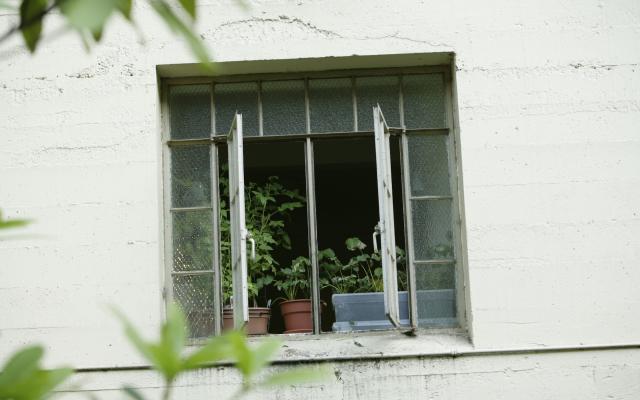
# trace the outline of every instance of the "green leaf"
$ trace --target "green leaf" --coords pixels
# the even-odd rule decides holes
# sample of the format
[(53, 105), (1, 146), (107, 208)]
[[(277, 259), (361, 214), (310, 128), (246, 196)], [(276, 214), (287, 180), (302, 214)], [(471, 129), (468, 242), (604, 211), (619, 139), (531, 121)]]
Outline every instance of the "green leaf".
[(260, 384), (262, 386), (291, 385), (325, 380), (330, 376), (331, 370), (327, 367), (315, 368), (317, 367), (308, 367), (306, 368), (297, 368), (275, 373), (266, 377)]
[(125, 328), (125, 334), (134, 347), (149, 361), (155, 366), (157, 367), (159, 362), (156, 358), (156, 356), (150, 344), (144, 341), (135, 328), (121, 312), (115, 308), (112, 308), (112, 312), (120, 319), (123, 324)]
[(196, 18), (196, 1), (194, 0), (179, 0), (179, 1), (181, 5), (188, 14), (194, 19)]
[(177, 305), (171, 304), (168, 309), (166, 322), (161, 326), (161, 335), (159, 344), (150, 346), (158, 362), (158, 370), (163, 374), (166, 381), (170, 382), (174, 380), (177, 374), (181, 373), (181, 354), (184, 348), (186, 337), (186, 332), (184, 315)]
[(88, 30), (94, 34), (103, 30), (105, 24), (112, 13), (117, 7), (118, 0), (66, 0), (59, 3), (59, 7), (64, 16), (66, 17), (69, 24), (78, 31)]
[(251, 368), (250, 370), (252, 375), (262, 370), (262, 368), (268, 364), (272, 357), (277, 351), (281, 345), (281, 341), (274, 339), (266, 339), (261, 343), (252, 351), (251, 356), (252, 354)]
[(252, 358), (250, 350), (246, 343), (246, 338), (242, 332), (238, 331), (233, 331), (227, 335), (230, 344), (233, 358), (236, 363), (236, 367), (246, 380), (251, 376), (251, 362)]
[(347, 249), (351, 251), (356, 250), (363, 250), (367, 247), (365, 243), (363, 243), (360, 239), (356, 237), (351, 237), (353, 238), (347, 238), (345, 242)]
[(202, 347), (186, 358), (183, 363), (183, 369), (187, 370), (197, 368), (207, 364), (222, 360), (231, 356), (231, 348), (227, 336), (220, 336), (218, 337), (214, 337), (208, 340), (207, 344)]
[(10, 358), (0, 373), (0, 399), (27, 400), (37, 400), (41, 399), (70, 376), (74, 371), (69, 368), (64, 368), (48, 370), (40, 369), (39, 364), (43, 354), (43, 349), (39, 346), (31, 346), (20, 351)]
[(96, 42), (99, 42), (101, 40), (103, 32), (101, 28), (100, 30), (90, 32), (93, 38)]
[(300, 202), (287, 202), (283, 203), (279, 206), (278, 211), (286, 211), (293, 210), (297, 208), (302, 207), (302, 203)]
[(38, 364), (43, 355), (44, 351), (41, 346), (30, 346), (19, 351), (10, 358), (0, 372), (0, 388), (6, 387), (9, 384), (20, 381), (31, 375), (38, 368)]
[(42, 23), (43, 13), (47, 6), (47, 0), (23, 0), (20, 9), (20, 29), (23, 37), (28, 48), (32, 53), (36, 50), (37, 44), (40, 38), (42, 29)]
[(70, 376), (73, 374), (74, 370), (70, 368), (58, 368), (60, 369), (44, 370), (40, 370), (35, 373), (34, 377), (27, 386), (28, 388), (26, 392), (27, 396), (26, 398), (33, 399), (40, 399), (50, 392), (63, 382)]
[(185, 317), (183, 311), (175, 304), (173, 303), (168, 306), (167, 320), (165, 324), (166, 329), (162, 331), (164, 335), (162, 335), (161, 342), (168, 344), (173, 352), (179, 355), (184, 348), (187, 333), (185, 328), (186, 326)]
[(117, 0), (116, 5), (117, 10), (123, 15), (126, 19), (131, 21), (132, 0)]

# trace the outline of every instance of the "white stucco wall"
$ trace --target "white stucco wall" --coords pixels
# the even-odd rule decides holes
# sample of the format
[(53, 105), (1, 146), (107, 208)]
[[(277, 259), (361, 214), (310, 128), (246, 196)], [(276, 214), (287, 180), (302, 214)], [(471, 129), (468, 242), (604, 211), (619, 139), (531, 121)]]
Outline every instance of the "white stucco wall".
[[(235, 2), (200, 1), (200, 31), (219, 61), (232, 61), (408, 53), (454, 52), (468, 257), (469, 342), (434, 337), (436, 352), (640, 344), (640, 47), (640, 4), (637, 0), (473, 1), (252, 1), (249, 11), (237, 7)], [(18, 346), (35, 341), (46, 344), (50, 363), (69, 362), (79, 367), (109, 367), (139, 364), (106, 305), (121, 306), (147, 332), (154, 332), (162, 316), (161, 281), (161, 180), (159, 107), (156, 65), (194, 62), (182, 43), (171, 36), (144, 6), (135, 10), (147, 42), (141, 46), (134, 31), (118, 22), (106, 31), (105, 42), (88, 54), (71, 34), (45, 43), (35, 56), (29, 56), (16, 41), (0, 45), (0, 206), (8, 217), (28, 217), (35, 221), (28, 229), (12, 234), (12, 240), (0, 240), (0, 359)], [(381, 398), (395, 387), (435, 398), (476, 397), (560, 398), (637, 398), (640, 394), (640, 352), (630, 349), (625, 351), (563, 352), (525, 355), (475, 355), (458, 359), (422, 358), (339, 365), (346, 371), (336, 390), (330, 384), (299, 392), (303, 398), (323, 398), (320, 389), (352, 397)], [(203, 395), (229, 371), (198, 376)], [(106, 389), (124, 373), (114, 372), (94, 385)], [(0, 15), (0, 27), (4, 30), (16, 19), (10, 15)], [(415, 351), (428, 354), (432, 346), (424, 339)], [(141, 385), (153, 386), (144, 375)]]

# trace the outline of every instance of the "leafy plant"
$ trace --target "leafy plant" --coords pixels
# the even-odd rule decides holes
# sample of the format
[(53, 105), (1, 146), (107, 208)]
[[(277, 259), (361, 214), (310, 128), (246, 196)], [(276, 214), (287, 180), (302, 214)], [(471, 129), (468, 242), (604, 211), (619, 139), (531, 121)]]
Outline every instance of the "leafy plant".
[[(249, 284), (250, 296), (256, 305), (259, 296), (265, 288), (273, 283), (280, 264), (276, 259), (276, 251), (283, 250), (291, 250), (291, 240), (286, 228), (286, 223), (290, 220), (292, 211), (304, 206), (306, 199), (296, 190), (288, 189), (282, 184), (277, 176), (271, 176), (264, 183), (250, 182), (245, 185), (245, 210), (246, 226), (248, 231), (255, 242), (256, 250), (255, 258), (248, 258)], [(231, 264), (230, 255), (231, 251), (228, 195), (229, 197), (229, 184), (227, 176), (228, 166), (224, 164), (221, 168), (220, 187), (221, 198), (220, 205), (220, 220), (221, 238), (220, 245), (223, 274), (223, 290), (226, 302), (231, 297)]]
[[(332, 249), (326, 249), (319, 252), (320, 268), (324, 275), (321, 279), (321, 287), (330, 288), (335, 293), (380, 292), (384, 290), (383, 275), (380, 256), (375, 252), (371, 254), (365, 252), (367, 245), (356, 237), (346, 239), (345, 244), (348, 251), (356, 253), (346, 263), (342, 263), (336, 256)], [(397, 265), (399, 289), (404, 291), (407, 283), (405, 263), (405, 251), (396, 246), (396, 261)]]
[[(175, 305), (171, 305), (168, 310), (166, 322), (162, 325), (159, 342), (145, 341), (131, 323), (120, 313), (115, 311), (125, 326), (125, 333), (133, 345), (163, 378), (164, 384), (162, 399), (166, 400), (170, 398), (173, 384), (178, 377), (187, 372), (208, 366), (224, 360), (232, 361), (243, 377), (243, 385), (234, 398), (238, 398), (257, 387), (299, 383), (312, 380), (324, 379), (328, 374), (327, 368), (300, 368), (269, 374), (261, 379), (257, 379), (281, 346), (280, 341), (270, 338), (262, 341), (254, 346), (250, 346), (244, 333), (240, 331), (230, 331), (221, 336), (209, 338), (203, 346), (188, 354), (184, 354), (186, 339), (188, 335), (183, 312)], [(130, 387), (124, 387), (125, 392), (135, 399), (140, 400), (144, 398), (141, 393)]]
[(293, 260), (290, 267), (282, 268), (278, 270), (274, 283), (277, 289), (281, 291), (285, 296), (285, 300), (294, 300), (300, 298), (309, 298), (309, 273), (311, 265), (310, 260), (306, 257), (300, 256)]
[(337, 257), (332, 249), (328, 248), (318, 252), (319, 267), (322, 274), (320, 283), (323, 288), (329, 288), (335, 293), (349, 293), (358, 290), (358, 272), (359, 267), (348, 264), (343, 264)]
[[(171, 396), (173, 383), (182, 375), (193, 370), (210, 367), (216, 362), (230, 361), (243, 377), (243, 385), (233, 398), (239, 398), (255, 388), (294, 384), (325, 379), (330, 373), (327, 367), (313, 367), (295, 368), (264, 374), (265, 369), (281, 346), (280, 341), (273, 339), (266, 339), (254, 345), (250, 345), (244, 333), (240, 331), (231, 331), (221, 336), (210, 338), (202, 347), (184, 355), (186, 339), (188, 335), (184, 314), (177, 305), (170, 305), (167, 315), (167, 320), (161, 325), (160, 338), (157, 342), (144, 340), (130, 321), (120, 312), (113, 310), (124, 325), (126, 335), (132, 344), (162, 377), (164, 382), (162, 400), (168, 400)], [(0, 370), (0, 400), (40, 400), (49, 397), (53, 391), (73, 374), (73, 368), (41, 369), (40, 364), (44, 351), (41, 346), (28, 346), (16, 352)], [(131, 399), (144, 400), (144, 396), (135, 387), (123, 386), (123, 390)]]
[(72, 368), (41, 369), (40, 364), (44, 351), (42, 347), (37, 345), (23, 348), (14, 354), (6, 363), (0, 371), (0, 399), (25, 400), (38, 400), (43, 398), (68, 378), (73, 372)]
[(380, 292), (384, 290), (383, 275), (381, 263), (381, 259), (378, 253), (367, 254), (364, 249), (368, 246), (356, 237), (346, 239), (345, 244), (348, 250), (357, 254), (352, 256), (347, 265), (353, 269), (361, 273), (357, 281), (358, 291), (365, 292)]

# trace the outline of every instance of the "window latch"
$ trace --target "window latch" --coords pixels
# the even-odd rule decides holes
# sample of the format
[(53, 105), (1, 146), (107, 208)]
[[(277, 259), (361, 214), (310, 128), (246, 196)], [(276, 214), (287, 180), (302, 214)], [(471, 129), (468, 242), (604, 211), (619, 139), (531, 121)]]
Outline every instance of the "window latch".
[(374, 230), (372, 236), (373, 246), (374, 252), (378, 253), (379, 252), (378, 248), (377, 239), (376, 237), (379, 236), (380, 232), (380, 223), (378, 223), (374, 228)]
[(256, 259), (256, 249), (255, 240), (250, 236), (252, 235), (248, 234), (247, 237), (251, 244), (251, 259), (254, 260)]

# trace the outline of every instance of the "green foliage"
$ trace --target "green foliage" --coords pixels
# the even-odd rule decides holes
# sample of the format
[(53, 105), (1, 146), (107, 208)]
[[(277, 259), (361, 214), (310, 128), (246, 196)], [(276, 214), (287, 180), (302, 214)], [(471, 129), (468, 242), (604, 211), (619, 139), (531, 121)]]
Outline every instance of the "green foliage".
[(277, 271), (276, 278), (274, 282), (275, 285), (278, 290), (282, 291), (285, 296), (286, 300), (294, 300), (300, 298), (309, 298), (309, 274), (311, 267), (309, 259), (301, 256), (293, 260), (290, 267), (282, 268)]
[[(296, 369), (268, 375), (262, 380), (257, 380), (281, 346), (280, 341), (273, 339), (266, 339), (251, 347), (243, 331), (230, 331), (221, 336), (209, 338), (205, 344), (189, 354), (184, 355), (187, 330), (183, 313), (176, 305), (171, 305), (168, 310), (166, 322), (162, 325), (160, 338), (158, 342), (145, 341), (130, 322), (120, 312), (115, 312), (125, 325), (125, 333), (136, 349), (151, 363), (152, 367), (162, 375), (166, 386), (163, 399), (169, 398), (172, 383), (182, 374), (192, 370), (209, 366), (216, 362), (225, 360), (233, 362), (235, 367), (241, 374), (243, 378), (243, 386), (236, 397), (246, 393), (251, 389), (258, 386), (270, 386), (278, 384), (291, 384), (305, 381), (321, 379), (328, 375), (328, 371), (321, 369)], [(128, 396), (136, 400), (142, 400), (143, 396), (133, 388), (127, 387), (123, 389)]]
[[(23, 0), (20, 4), (20, 23), (0, 36), (0, 42), (8, 38), (15, 32), (20, 31), (27, 47), (32, 53), (36, 51), (41, 37), (43, 22), (51, 13), (58, 12), (65, 19), (69, 27), (77, 32), (88, 49), (92, 40), (97, 43), (101, 40), (103, 31), (114, 14), (119, 13), (132, 25), (136, 24), (131, 14), (134, 0)], [(186, 41), (192, 53), (207, 70), (212, 68), (209, 54), (201, 39), (194, 31), (194, 24), (196, 20), (196, 0), (180, 0), (176, 2), (165, 0), (146, 0), (150, 7), (169, 29)], [(11, 6), (0, 0), (0, 8), (8, 8)]]
[[(336, 256), (332, 249), (326, 249), (319, 252), (320, 271), (323, 275), (321, 279), (322, 288), (329, 288), (335, 293), (380, 292), (384, 290), (383, 275), (380, 256), (376, 252), (369, 254), (365, 251), (367, 245), (356, 237), (346, 239), (345, 244), (348, 251), (355, 253), (346, 263), (342, 263)], [(405, 251), (396, 246), (396, 256), (399, 287), (401, 291), (406, 288), (406, 278)]]
[(322, 274), (320, 281), (322, 288), (329, 288), (335, 293), (349, 293), (358, 290), (358, 277), (359, 267), (348, 264), (343, 264), (337, 257), (332, 249), (319, 250), (318, 257), (320, 270)]
[[(231, 331), (221, 336), (211, 338), (203, 345), (188, 354), (184, 354), (187, 334), (184, 313), (175, 305), (171, 305), (168, 310), (166, 322), (162, 324), (159, 341), (155, 342), (144, 340), (130, 321), (120, 312), (113, 310), (124, 325), (126, 335), (132, 344), (162, 377), (164, 381), (163, 400), (169, 400), (173, 384), (179, 376), (189, 371), (212, 366), (215, 362), (226, 361), (232, 362), (243, 377), (243, 385), (235, 397), (240, 397), (256, 387), (267, 387), (277, 385), (288, 385), (324, 379), (330, 375), (329, 369), (320, 367), (288, 369), (284, 371), (267, 374), (263, 373), (281, 346), (279, 340), (267, 339), (251, 347), (243, 331)], [(28, 346), (15, 353), (0, 370), (0, 400), (39, 400), (49, 397), (54, 389), (72, 375), (73, 368), (43, 369), (39, 366), (45, 350), (40, 346)], [(130, 398), (136, 400), (144, 400), (144, 396), (135, 388), (124, 386), (122, 391)]]
[[(263, 289), (274, 282), (274, 278), (281, 264), (275, 259), (276, 251), (283, 250), (291, 250), (291, 240), (286, 227), (293, 211), (304, 206), (306, 200), (298, 191), (286, 188), (279, 180), (278, 176), (271, 176), (264, 183), (248, 182), (245, 186), (245, 208), (246, 228), (255, 242), (256, 248), (256, 257), (248, 260), (249, 284), (250, 297), (256, 302)], [(220, 222), (221, 238), (220, 242), (221, 262), (223, 273), (223, 290), (226, 303), (230, 297), (232, 290), (230, 251), (231, 253), (228, 196), (229, 197), (228, 165), (221, 166), (220, 185), (221, 200), (220, 205)]]
[(26, 45), (31, 52), (35, 51), (41, 35), (42, 27), (42, 23), (39, 16), (47, 9), (47, 0), (23, 0), (20, 6), (20, 14), (21, 24), (25, 25), (20, 29)]
[(73, 369), (69, 368), (62, 368), (47, 370), (40, 367), (40, 362), (44, 353), (42, 346), (30, 346), (24, 348), (13, 355), (7, 362), (0, 371), (0, 399), (25, 400), (37, 400), (43, 398), (64, 381), (73, 373)]
[(166, 384), (170, 385), (180, 374), (229, 357), (231, 353), (227, 336), (212, 337), (200, 348), (187, 356), (183, 355), (186, 342), (187, 332), (184, 315), (177, 305), (171, 305), (168, 310), (167, 317), (161, 328), (159, 342), (150, 342), (143, 339), (134, 327), (132, 323), (128, 321), (124, 315), (117, 311), (114, 311), (125, 327), (125, 334), (134, 346), (164, 378)]

